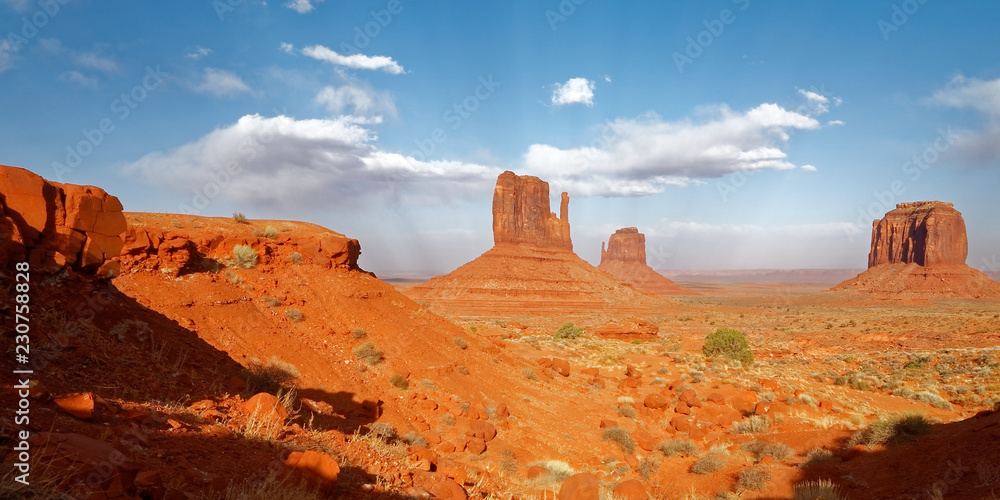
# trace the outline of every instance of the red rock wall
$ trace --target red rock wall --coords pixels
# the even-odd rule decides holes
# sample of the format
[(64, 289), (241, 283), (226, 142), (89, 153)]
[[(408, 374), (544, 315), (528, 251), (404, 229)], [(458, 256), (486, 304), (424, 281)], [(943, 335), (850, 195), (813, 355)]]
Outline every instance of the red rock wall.
[(560, 208), (561, 218), (550, 212), (549, 188), (548, 183), (532, 176), (519, 176), (507, 170), (499, 176), (495, 190), (493, 202), (493, 227), (495, 244), (506, 243), (523, 244), (572, 250), (568, 217), (568, 193), (562, 193)]
[(634, 227), (630, 227), (617, 230), (609, 239), (606, 249), (602, 241), (601, 264), (612, 261), (631, 262), (636, 262), (646, 265), (645, 240), (645, 236)]
[(44, 178), (25, 169), (0, 165), (0, 266), (6, 267), (9, 263), (28, 260), (33, 268), (54, 271), (67, 267), (80, 272), (96, 272), (100, 275), (109, 276), (117, 273), (117, 261), (113, 259), (121, 252), (126, 222), (119, 199), (96, 187), (48, 182)]
[(922, 266), (951, 265), (965, 265), (968, 253), (968, 246), (965, 223), (961, 213), (955, 209), (951, 203), (939, 202), (898, 203), (897, 208), (887, 213), (883, 219), (873, 222), (871, 246), (869, 257), (869, 268), (882, 264), (905, 263), (914, 263)]

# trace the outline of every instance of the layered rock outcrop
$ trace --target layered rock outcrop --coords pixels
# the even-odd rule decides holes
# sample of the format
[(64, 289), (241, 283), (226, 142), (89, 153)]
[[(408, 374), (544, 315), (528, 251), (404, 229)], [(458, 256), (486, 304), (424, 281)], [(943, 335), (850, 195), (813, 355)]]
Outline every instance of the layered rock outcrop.
[(900, 203), (881, 220), (873, 222), (871, 249), (869, 256), (869, 268), (877, 265), (898, 263), (907, 264), (912, 263), (928, 267), (940, 265), (965, 265), (968, 254), (968, 244), (964, 219), (959, 211), (955, 209), (951, 203), (933, 201), (925, 202)]
[(990, 299), (1000, 299), (1000, 285), (981, 272), (966, 265), (968, 245), (965, 223), (961, 213), (950, 203), (933, 201), (924, 202), (900, 203), (882, 219), (874, 221), (868, 270), (861, 274), (834, 287), (834, 291), (858, 292), (883, 298), (902, 299), (922, 299), (938, 297), (966, 297)]
[(645, 236), (634, 227), (618, 229), (609, 239), (607, 246), (602, 241), (601, 261), (599, 269), (636, 288), (647, 293), (671, 295), (682, 294), (694, 294), (693, 291), (677, 284), (658, 273), (647, 264), (645, 245)]
[(122, 248), (126, 222), (120, 201), (100, 188), (50, 182), (38, 175), (25, 169), (0, 165), (0, 267), (5, 268), (11, 263), (26, 260), (36, 269), (51, 271), (69, 268), (79, 272), (96, 273), (101, 276), (113, 276), (117, 271), (117, 258)]
[(550, 213), (549, 184), (534, 176), (519, 176), (510, 171), (506, 171), (498, 177), (493, 199), (493, 228), (495, 244), (507, 243), (532, 245), (542, 247), (559, 248), (572, 250), (568, 217), (569, 193), (563, 192), (561, 197), (560, 214)]
[[(225, 261), (231, 258), (234, 247), (238, 245), (248, 245), (258, 253), (258, 263), (265, 264), (275, 260), (291, 260), (302, 263), (316, 264), (326, 268), (359, 269), (358, 264), (361, 248), (359, 241), (314, 225), (303, 223), (292, 223), (296, 228), (278, 234), (272, 238), (265, 235), (251, 233), (254, 229), (247, 225), (234, 223), (231, 218), (189, 217), (182, 222), (176, 218), (171, 221), (185, 227), (181, 230), (169, 231), (160, 216), (149, 214), (129, 214), (132, 219), (124, 236), (125, 245), (120, 258), (124, 271), (145, 270), (157, 270), (167, 275), (176, 276), (209, 268), (214, 261)], [(187, 228), (193, 224), (198, 228)]]

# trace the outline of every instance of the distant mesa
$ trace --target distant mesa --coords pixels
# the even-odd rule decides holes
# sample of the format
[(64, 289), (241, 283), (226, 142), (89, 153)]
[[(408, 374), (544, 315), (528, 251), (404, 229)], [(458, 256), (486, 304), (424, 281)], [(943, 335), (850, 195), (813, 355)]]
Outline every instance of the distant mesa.
[(1000, 299), (1000, 285), (981, 272), (966, 265), (968, 246), (965, 222), (961, 214), (951, 203), (936, 201), (899, 203), (881, 219), (873, 222), (872, 236), (868, 270), (859, 275), (836, 286), (832, 290), (851, 291), (901, 298), (965, 297)]
[(521, 176), (507, 170), (498, 177), (493, 199), (493, 215), (494, 247), (476, 259), (443, 276), (438, 276), (405, 292), (413, 299), (435, 305), (459, 314), (466, 313), (526, 312), (533, 311), (591, 311), (597, 308), (626, 311), (641, 309), (656, 299), (637, 290), (589, 264), (574, 253), (570, 234), (568, 193), (561, 193), (560, 215), (550, 212), (549, 184), (535, 176)]
[(642, 291), (649, 293), (666, 295), (695, 294), (692, 290), (677, 284), (658, 273), (647, 264), (645, 246), (645, 235), (641, 233), (634, 227), (618, 229), (609, 239), (606, 246), (602, 241), (601, 261), (598, 269), (608, 273), (620, 280)]

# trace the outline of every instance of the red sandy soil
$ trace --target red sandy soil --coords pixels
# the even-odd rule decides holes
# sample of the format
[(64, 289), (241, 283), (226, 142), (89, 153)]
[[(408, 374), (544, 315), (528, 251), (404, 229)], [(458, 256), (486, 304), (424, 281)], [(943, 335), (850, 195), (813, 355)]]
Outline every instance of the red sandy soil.
[[(97, 399), (94, 417), (74, 418), (41, 393), (32, 402), (32, 430), (86, 436), (109, 445), (128, 459), (94, 490), (102, 494), (142, 476), (142, 485), (123, 485), (133, 499), (146, 487), (150, 498), (205, 493), (285, 470), (281, 460), (293, 449), (316, 449), (333, 456), (342, 467), (334, 498), (418, 498), (430, 488), (459, 482), (472, 498), (538, 498), (561, 487), (530, 466), (545, 460), (563, 461), (576, 471), (596, 471), (604, 489), (637, 477), (653, 498), (708, 498), (734, 489), (741, 470), (759, 466), (771, 474), (762, 489), (742, 491), (736, 499), (788, 499), (798, 480), (831, 478), (850, 499), (911, 498), (944, 480), (948, 498), (990, 498), (1000, 479), (978, 472), (998, 467), (999, 416), (988, 412), (1000, 387), (1000, 303), (995, 301), (922, 299), (903, 303), (851, 302), (836, 294), (771, 285), (682, 299), (655, 299), (586, 271), (566, 252), (516, 258), (496, 248), (471, 264), (492, 276), (470, 292), (474, 296), (547, 294), (555, 310), (463, 304), (459, 289), (426, 298), (426, 308), (366, 272), (290, 262), (278, 243), (272, 254), (252, 269), (234, 267), (231, 255), (206, 255), (200, 268), (177, 276), (135, 265), (109, 283), (71, 276), (39, 277), (33, 292), (37, 350), (48, 353), (49, 364), (36, 377), (52, 396), (91, 391)], [(240, 408), (253, 392), (239, 387), (252, 358), (285, 362), (299, 372), (293, 414), (272, 439), (242, 438), (248, 422)], [(301, 241), (329, 232), (315, 225), (285, 221), (250, 221), (157, 214), (129, 214), (129, 224), (196, 240), (275, 227)], [(874, 419), (903, 411), (918, 411), (941, 422), (914, 440), (847, 451), (844, 442)], [(704, 335), (723, 325), (745, 331), (758, 363), (752, 366), (703, 357), (700, 352)], [(659, 334), (631, 340), (603, 339), (586, 332), (612, 321), (637, 317), (659, 326)], [(789, 458), (756, 460), (740, 446), (757, 439), (791, 446)], [(423, 437), (428, 448), (361, 437), (379, 421), (392, 425), (399, 436)], [(697, 443), (693, 455), (668, 456), (645, 448), (686, 433)], [(638, 445), (633, 453), (602, 437), (604, 420), (614, 420)], [(722, 470), (702, 475), (691, 473), (693, 463), (713, 452), (726, 456)], [(733, 431), (756, 410), (765, 414), (770, 425), (757, 435)], [(562, 261), (563, 276), (540, 276), (531, 273), (539, 258)], [(353, 355), (355, 350), (369, 341), (385, 358), (374, 366)], [(585, 330), (579, 339), (554, 339), (552, 333), (568, 320)], [(53, 444), (40, 465), (63, 471), (70, 465)], [(939, 405), (893, 393), (901, 388), (939, 396)], [(5, 408), (17, 404), (12, 382), (4, 384), (0, 397)], [(948, 460), (961, 460), (959, 481), (950, 481)], [(497, 432), (480, 454), (475, 434)], [(820, 449), (828, 451), (828, 463), (805, 465)], [(107, 291), (99, 307), (82, 307), (101, 290)], [(513, 287), (524, 276), (536, 285), (527, 292)], [(0, 367), (9, 374), (13, 347), (8, 347)], [(67, 325), (77, 325), (79, 334), (59, 336)], [(590, 288), (566, 287), (565, 282), (592, 282)], [(687, 411), (697, 429), (684, 431)]]
[(915, 264), (894, 263), (878, 265), (869, 269), (858, 276), (836, 286), (833, 290), (870, 294), (882, 299), (895, 299), (949, 297), (965, 297), (1000, 300), (1000, 284), (990, 278), (982, 272), (965, 265), (940, 265), (933, 267), (926, 267)]

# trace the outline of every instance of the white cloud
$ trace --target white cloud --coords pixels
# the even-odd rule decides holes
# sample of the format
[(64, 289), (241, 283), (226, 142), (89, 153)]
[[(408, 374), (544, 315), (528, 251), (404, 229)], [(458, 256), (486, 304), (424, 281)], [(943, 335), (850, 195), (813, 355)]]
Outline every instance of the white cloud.
[(843, 125), (846, 123), (844, 121), (840, 120), (831, 120), (827, 122), (828, 127), (829, 126), (838, 126)]
[(555, 84), (555, 89), (551, 98), (552, 104), (558, 106), (577, 104), (582, 104), (589, 107), (593, 105), (595, 83), (585, 78), (571, 78), (564, 84)]
[(971, 108), (992, 116), (1000, 116), (1000, 79), (986, 81), (976, 78), (968, 78), (962, 75), (958, 75), (952, 79), (946, 87), (935, 92), (932, 99), (937, 102), (946, 106), (957, 108)]
[(280, 50), (284, 52), (289, 54), (293, 54), (294, 52), (294, 47), (292, 44), (285, 42), (281, 42), (280, 45)]
[(814, 172), (818, 171), (818, 168), (810, 164), (805, 164), (800, 167), (800, 169), (807, 171)]
[(700, 109), (701, 120), (665, 121), (652, 112), (634, 119), (621, 118), (606, 124), (590, 145), (571, 149), (562, 149), (542, 143), (530, 146), (523, 160), (528, 171), (548, 180), (560, 189), (586, 196), (641, 196), (662, 192), (667, 185), (682, 186), (692, 183), (700, 183), (699, 179), (718, 177), (739, 171), (784, 170), (797, 167), (786, 159), (785, 147), (792, 131), (818, 129), (821, 125), (815, 118), (766, 103), (743, 113), (735, 112), (723, 105)]
[(311, 209), (331, 207), (356, 208), (359, 202), (376, 204), (392, 197), (416, 203), (438, 204), (451, 202), (475, 192), (490, 192), (499, 170), (479, 165), (452, 161), (422, 161), (411, 157), (379, 150), (372, 144), (376, 137), (367, 125), (378, 121), (347, 116), (331, 119), (298, 120), (285, 116), (269, 118), (248, 114), (234, 124), (215, 130), (199, 139), (168, 152), (152, 152), (124, 168), (126, 172), (141, 174), (150, 182), (174, 189), (186, 196), (194, 189), (213, 184), (220, 188), (218, 198), (257, 206)]
[(945, 154), (949, 157), (955, 157), (966, 163), (983, 165), (996, 163), (1000, 158), (1000, 79), (984, 80), (957, 75), (946, 87), (935, 92), (930, 101), (949, 107), (962, 109), (967, 108), (975, 110), (986, 116), (988, 122), (982, 130), (961, 130), (954, 133), (955, 142)]
[(252, 93), (250, 87), (245, 84), (241, 78), (233, 73), (221, 69), (211, 68), (205, 68), (203, 80), (191, 86), (197, 92), (211, 94), (217, 97), (225, 97), (232, 96), (243, 93)]
[(96, 78), (87, 76), (75, 70), (71, 70), (61, 74), (59, 78), (60, 80), (74, 83), (85, 87), (94, 88), (98, 87), (98, 82)]
[(95, 52), (84, 52), (76, 55), (76, 62), (81, 66), (111, 74), (119, 72), (119, 66), (117, 62), (109, 57), (101, 55)]
[(331, 114), (338, 115), (350, 113), (356, 115), (386, 115), (392, 117), (396, 117), (396, 110), (394, 102), (387, 92), (380, 92), (362, 84), (356, 83), (338, 87), (326, 86), (315, 96), (315, 101), (319, 104), (324, 105)]
[(612, 83), (612, 80), (610, 76), (608, 75), (604, 75), (604, 80), (608, 83)]
[(0, 41), (0, 74), (14, 67), (14, 60), (16, 56), (16, 52), (9, 40), (4, 39)]
[(323, 2), (323, 0), (291, 0), (284, 4), (284, 6), (293, 10), (301, 14), (309, 13), (316, 8), (314, 4), (318, 4)]
[(354, 69), (375, 70), (381, 70), (390, 74), (401, 74), (405, 73), (404, 68), (391, 58), (386, 56), (368, 56), (361, 54), (357, 54), (349, 56), (342, 55), (326, 47), (319, 45), (303, 48), (302, 53), (307, 56), (317, 60), (324, 61), (339, 66), (349, 67)]
[(185, 55), (186, 58), (197, 60), (209, 55), (213, 52), (212, 49), (207, 48), (199, 46), (195, 46), (190, 52)]

